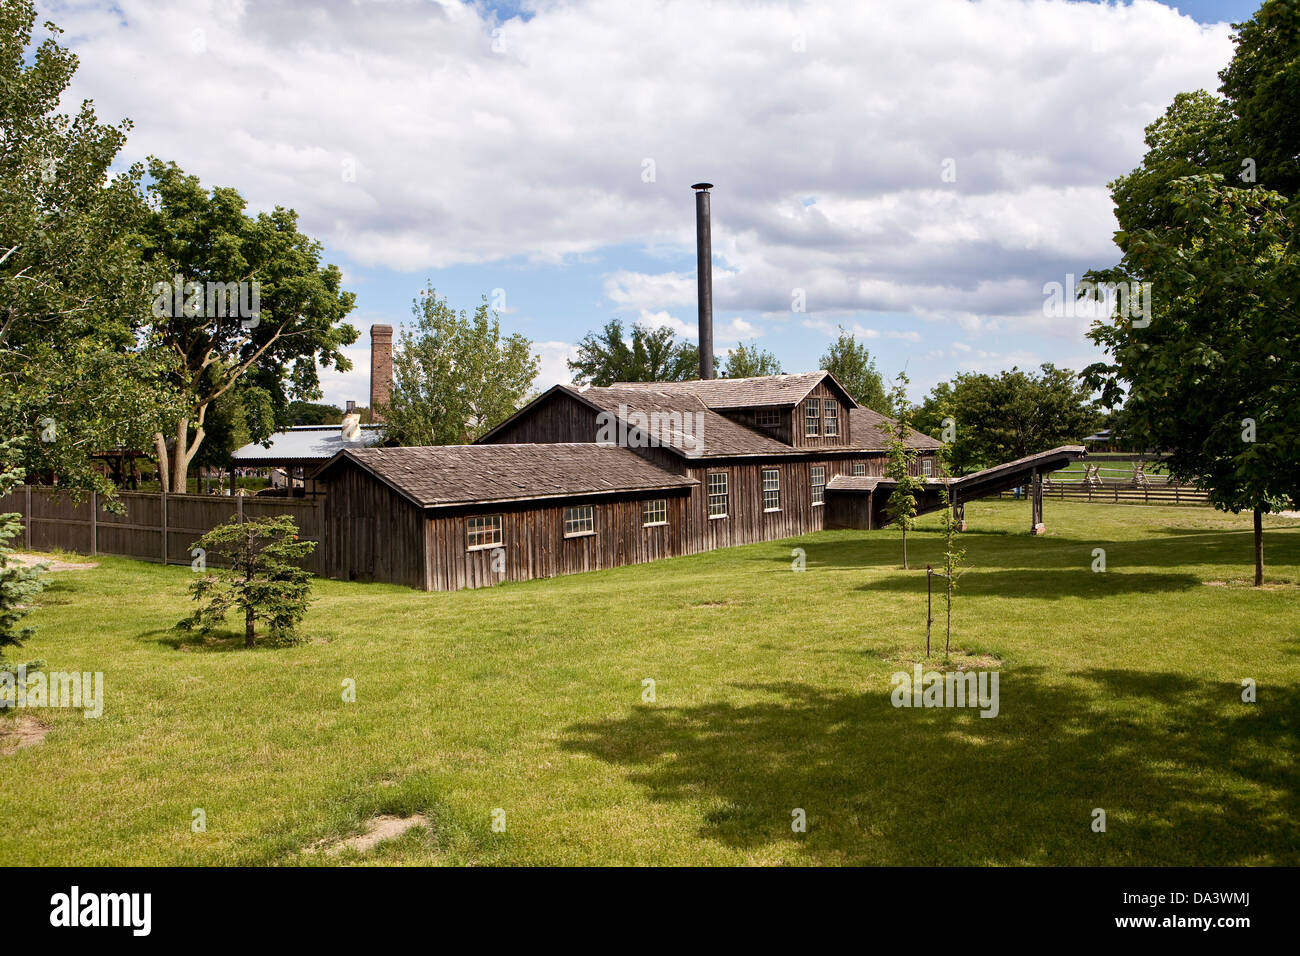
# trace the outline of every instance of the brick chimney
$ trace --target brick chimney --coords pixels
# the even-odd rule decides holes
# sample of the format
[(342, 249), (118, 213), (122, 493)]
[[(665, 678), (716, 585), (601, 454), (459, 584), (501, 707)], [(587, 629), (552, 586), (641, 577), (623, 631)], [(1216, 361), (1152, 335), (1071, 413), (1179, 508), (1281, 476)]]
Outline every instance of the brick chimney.
[(384, 323), (370, 326), (371, 346), (370, 392), (370, 418), (372, 423), (382, 422), (383, 418), (376, 405), (389, 403), (391, 395), (393, 368), (393, 327)]

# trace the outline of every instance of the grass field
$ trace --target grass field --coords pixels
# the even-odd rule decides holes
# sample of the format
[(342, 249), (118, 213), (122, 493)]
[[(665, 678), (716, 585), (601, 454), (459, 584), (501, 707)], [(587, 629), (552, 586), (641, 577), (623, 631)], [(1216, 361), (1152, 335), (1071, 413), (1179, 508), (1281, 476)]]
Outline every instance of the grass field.
[[(1000, 715), (986, 720), (973, 710), (893, 708), (889, 676), (924, 656), (925, 570), (902, 571), (894, 532), (830, 532), (643, 566), (471, 592), (425, 594), (390, 586), (321, 581), (306, 626), (311, 644), (243, 651), (239, 637), (199, 644), (168, 629), (187, 612), (190, 570), (102, 557), (96, 570), (60, 572), (30, 617), (39, 632), (21, 652), (55, 670), (104, 671), (106, 702), (99, 720), (64, 710), (27, 711), (51, 725), (44, 742), (0, 757), (0, 864), (1300, 864), (1300, 521), (1267, 519), (1268, 589), (1252, 590), (1250, 519), (1201, 509), (1047, 503), (1047, 537), (1029, 537), (1027, 503), (992, 501), (967, 505), (970, 572), (961, 582), (953, 644), (1000, 671)], [(376, 814), (424, 814), (431, 823), (369, 850), (329, 857), (306, 849), (356, 833)], [(932, 517), (909, 539), (913, 569), (938, 560), (941, 541)], [(806, 549), (807, 572), (791, 571), (792, 547)], [(1106, 573), (1092, 572), (1093, 548), (1106, 549)], [(1241, 701), (1245, 678), (1257, 681), (1258, 702)], [(1106, 833), (1092, 832), (1094, 807), (1106, 810)], [(807, 833), (792, 832), (794, 809), (806, 811)], [(342, 682), (355, 680), (356, 703), (342, 701)], [(642, 702), (644, 678), (655, 680), (655, 702)], [(192, 832), (193, 811), (202, 808), (207, 832)], [(504, 810), (505, 832), (492, 830), (496, 809)]]

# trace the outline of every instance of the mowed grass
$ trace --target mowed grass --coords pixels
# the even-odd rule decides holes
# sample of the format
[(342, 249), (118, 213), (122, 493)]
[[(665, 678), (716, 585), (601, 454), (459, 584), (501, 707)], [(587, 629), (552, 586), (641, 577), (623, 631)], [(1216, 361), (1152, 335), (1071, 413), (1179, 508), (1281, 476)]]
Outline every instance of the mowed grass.
[[(913, 571), (903, 572), (896, 532), (829, 532), (636, 567), (454, 594), (425, 594), (391, 586), (321, 581), (306, 626), (311, 644), (244, 651), (237, 637), (200, 645), (168, 629), (188, 611), (189, 570), (105, 557), (95, 570), (59, 573), (30, 618), (39, 631), (22, 652), (56, 670), (104, 671), (107, 701), (100, 720), (53, 709), (37, 714), (52, 727), (43, 743), (0, 757), (0, 864), (1191, 864), (1300, 864), (1300, 521), (1267, 519), (1268, 589), (1252, 590), (1249, 518), (1196, 509), (1047, 502), (1047, 536), (1029, 537), (1027, 502), (993, 501), (967, 505), (970, 572), (961, 580), (953, 642), (963, 653), (997, 658), (1001, 713), (892, 707), (890, 677), (924, 655), (926, 562), (938, 563), (941, 541), (932, 517), (909, 539)], [(369, 851), (327, 856), (307, 849), (358, 833), (377, 814), (424, 814), (431, 822)], [(807, 572), (792, 572), (792, 548), (806, 549)], [(1241, 701), (1245, 678), (1258, 682), (1258, 702)], [(1106, 573), (1092, 572), (1093, 548), (1106, 549)], [(793, 810), (806, 811), (807, 833), (792, 831)], [(1094, 808), (1106, 810), (1106, 833), (1093, 832)], [(344, 680), (355, 680), (356, 703), (342, 701)], [(193, 832), (194, 810), (204, 810), (207, 831)], [(654, 679), (655, 701), (643, 701), (644, 679)], [(504, 811), (505, 832), (493, 831), (495, 810)]]

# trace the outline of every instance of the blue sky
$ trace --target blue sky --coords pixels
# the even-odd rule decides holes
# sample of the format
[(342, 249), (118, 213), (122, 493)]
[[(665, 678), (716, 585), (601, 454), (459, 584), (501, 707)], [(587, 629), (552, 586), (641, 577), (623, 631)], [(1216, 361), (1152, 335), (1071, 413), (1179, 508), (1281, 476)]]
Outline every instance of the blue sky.
[[(209, 185), (234, 185), (255, 208), (291, 205), (357, 294), (355, 373), (324, 376), (327, 401), (368, 400), (368, 325), (409, 321), (412, 298), (429, 283), (459, 308), (504, 290), (503, 328), (532, 338), (544, 363), (539, 387), (568, 378), (563, 361), (583, 334), (614, 317), (695, 332), (692, 182), (713, 181), (716, 346), (722, 352), (745, 340), (774, 352), (788, 372), (813, 368), (839, 325), (864, 338), (887, 376), (906, 366), (915, 397), (960, 370), (990, 371), (1051, 361), (1076, 368), (1097, 357), (1083, 335), (1088, 319), (1045, 317), (1042, 286), (1114, 261), (1107, 182), (1141, 160), (1143, 130), (1181, 89), (1213, 88), (1232, 51), (1227, 22), (1251, 16), (1255, 3), (1102, 4), (1028, 0), (845, 3), (526, 2), (471, 5), (423, 0), (291, 4), (122, 0), (115, 4), (48, 2), (41, 12), (61, 25), (82, 61), (68, 104), (91, 96), (103, 120), (134, 120), (123, 162), (153, 154), (176, 161)], [(791, 311), (799, 289), (807, 311)]]

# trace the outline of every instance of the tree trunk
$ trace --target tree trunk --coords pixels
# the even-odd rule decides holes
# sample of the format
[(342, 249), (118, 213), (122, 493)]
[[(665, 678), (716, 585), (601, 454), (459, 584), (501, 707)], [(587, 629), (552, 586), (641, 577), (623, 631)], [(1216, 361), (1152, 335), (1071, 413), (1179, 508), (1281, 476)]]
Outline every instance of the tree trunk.
[(252, 606), (246, 607), (245, 647), (250, 649), (255, 646), (254, 615), (254, 610)]
[(159, 468), (158, 472), (161, 489), (163, 494), (169, 494), (169, 461), (165, 442), (162, 432), (157, 432), (154, 436)]
[(908, 571), (907, 546), (907, 535), (906, 526), (902, 530), (902, 545), (904, 569)]
[(1255, 571), (1254, 586), (1259, 587), (1263, 585), (1263, 566), (1262, 514), (1263, 510), (1261, 506), (1255, 506), (1253, 517), (1255, 564)]

